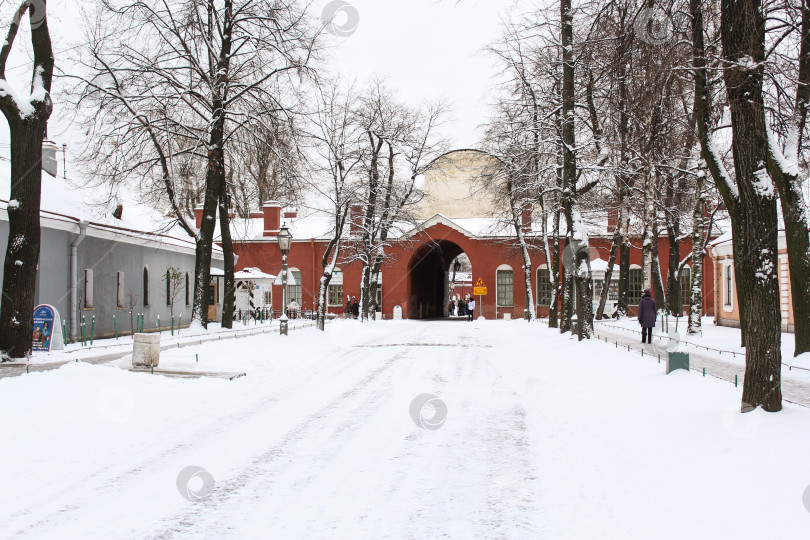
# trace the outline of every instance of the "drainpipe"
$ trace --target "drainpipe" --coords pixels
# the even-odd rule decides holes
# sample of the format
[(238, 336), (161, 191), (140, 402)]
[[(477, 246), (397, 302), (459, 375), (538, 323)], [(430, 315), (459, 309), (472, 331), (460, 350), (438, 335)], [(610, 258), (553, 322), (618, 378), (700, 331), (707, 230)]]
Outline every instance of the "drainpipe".
[(70, 245), (70, 303), (69, 307), (70, 325), (70, 330), (69, 332), (71, 341), (76, 341), (78, 334), (79, 319), (78, 315), (79, 311), (78, 300), (78, 246), (85, 239), (88, 222), (83, 220), (78, 223), (79, 227), (79, 234)]

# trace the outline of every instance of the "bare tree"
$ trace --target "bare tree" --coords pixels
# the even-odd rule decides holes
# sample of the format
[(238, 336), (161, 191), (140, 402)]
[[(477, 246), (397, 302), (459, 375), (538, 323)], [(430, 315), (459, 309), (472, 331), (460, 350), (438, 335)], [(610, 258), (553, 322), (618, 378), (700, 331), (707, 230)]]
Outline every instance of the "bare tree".
[(421, 199), (421, 193), (417, 188), (417, 180), (435, 158), (444, 152), (445, 144), (436, 134), (446, 115), (446, 107), (440, 102), (425, 105), (420, 108), (410, 108), (397, 101), (396, 96), (379, 80), (374, 80), (362, 100), (362, 104), (357, 114), (357, 121), (361, 127), (366, 141), (361, 170), (365, 181), (357, 196), (364, 211), (359, 239), (354, 243), (354, 258), (363, 264), (360, 305), (362, 320), (368, 319), (370, 307), (376, 297), (381, 267), (387, 256), (386, 249), (390, 242), (389, 238), (398, 222), (409, 221), (409, 209)]
[[(798, 32), (798, 59), (789, 58), (787, 62), (791, 71), (795, 72), (795, 90), (792, 94), (785, 92), (792, 101), (782, 108), (787, 109), (782, 115), (782, 144), (775, 129), (768, 129), (768, 171), (778, 189), (787, 244), (795, 338), (794, 357), (810, 350), (810, 220), (802, 186), (805, 177), (800, 170), (800, 155), (802, 151), (808, 104), (810, 100), (810, 5), (807, 0), (794, 3), (786, 3), (786, 13), (777, 13), (774, 17), (778, 24), (777, 29), (782, 29), (783, 20), (792, 21), (785, 25), (789, 33)], [(777, 39), (781, 41), (785, 36), (781, 31)], [(780, 106), (783, 100), (777, 100), (777, 113)], [(779, 80), (773, 74), (769, 74), (772, 80)]]
[[(25, 357), (30, 353), (32, 346), (34, 296), (40, 248), (40, 212), (42, 145), (53, 106), (50, 94), (54, 62), (46, 9), (46, 0), (25, 0), (20, 4), (11, 21), (6, 38), (0, 50), (0, 108), (9, 125), (11, 146), (10, 202), (8, 206), (9, 236), (5, 259), (0, 316), (0, 359)], [(28, 12), (34, 58), (30, 91), (26, 97), (18, 96), (6, 78), (6, 65), (23, 18)]]
[(355, 122), (353, 104), (357, 97), (351, 83), (344, 89), (341, 81), (322, 81), (317, 90), (318, 108), (313, 118), (309, 138), (314, 142), (310, 162), (312, 177), (311, 189), (322, 199), (328, 202), (328, 208), (322, 209), (328, 213), (333, 223), (330, 239), (324, 251), (321, 261), (322, 270), (316, 307), (318, 328), (324, 331), (327, 308), (329, 287), (345, 243), (345, 230), (356, 187), (353, 177), (362, 157), (361, 144), (362, 128)]
[(775, 194), (766, 169), (768, 142), (763, 96), (763, 62), (765, 54), (765, 24), (762, 5), (759, 0), (721, 1), (721, 32), (723, 48), (723, 75), (731, 113), (733, 135), (732, 150), (735, 169), (735, 180), (728, 172), (712, 141), (711, 116), (712, 101), (708, 89), (706, 51), (704, 45), (704, 9), (700, 0), (689, 0), (692, 22), (693, 65), (695, 80), (695, 114), (703, 157), (729, 211), (732, 223), (735, 278), (746, 351), (746, 368), (741, 409), (746, 412), (758, 406), (769, 411), (781, 410), (781, 373), (779, 292), (777, 277), (777, 233), (778, 227)]
[[(93, 171), (109, 183), (155, 181), (160, 188), (149, 191), (163, 194), (178, 225), (196, 241), (195, 285), (192, 321), (205, 324), (207, 315), (207, 291), (217, 207), (229, 208), (225, 156), (241, 132), (260, 127), (267, 129), (271, 118), (282, 118), (292, 113), (289, 99), (315, 48), (317, 32), (310, 23), (306, 11), (291, 0), (258, 3), (252, 0), (198, 0), (183, 2), (104, 0), (80, 61), (90, 74), (78, 78), (77, 103), (86, 113), (84, 121), (88, 134), (96, 141), (87, 152), (93, 159)], [(202, 196), (203, 218), (199, 231), (187, 221), (187, 207), (181, 204), (186, 187), (177, 181), (185, 176), (175, 173), (173, 161), (192, 163), (191, 158), (205, 164), (205, 179), (194, 186), (194, 193)], [(232, 302), (233, 271), (226, 256), (225, 302)], [(229, 229), (229, 211), (220, 212), (220, 229)]]

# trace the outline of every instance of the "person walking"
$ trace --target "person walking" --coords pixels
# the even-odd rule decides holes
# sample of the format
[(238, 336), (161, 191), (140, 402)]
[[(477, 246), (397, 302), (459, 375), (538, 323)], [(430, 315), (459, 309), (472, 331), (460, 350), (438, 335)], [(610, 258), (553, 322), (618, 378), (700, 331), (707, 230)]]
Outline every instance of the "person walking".
[(651, 343), (653, 330), (655, 325), (657, 316), (655, 300), (652, 298), (650, 289), (645, 289), (642, 297), (639, 303), (638, 314), (638, 321), (642, 328), (642, 343)]
[(360, 313), (360, 306), (358, 301), (355, 296), (352, 301), (351, 310), (352, 314), (352, 318), (356, 319), (359, 317)]
[(467, 304), (467, 309), (468, 321), (472, 321), (473, 320), (474, 312), (476, 306), (476, 302), (472, 297)]

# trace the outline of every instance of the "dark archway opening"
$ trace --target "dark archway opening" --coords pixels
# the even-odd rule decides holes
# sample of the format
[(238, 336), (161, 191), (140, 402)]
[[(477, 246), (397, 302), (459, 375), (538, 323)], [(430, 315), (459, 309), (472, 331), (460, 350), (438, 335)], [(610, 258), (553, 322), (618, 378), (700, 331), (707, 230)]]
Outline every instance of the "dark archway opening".
[(412, 319), (439, 318), (448, 316), (449, 290), (449, 267), (456, 257), (464, 252), (456, 243), (446, 240), (440, 240), (431, 242), (422, 246), (415, 251), (409, 263), (408, 270), (410, 285), (410, 301), (408, 307), (408, 317)]

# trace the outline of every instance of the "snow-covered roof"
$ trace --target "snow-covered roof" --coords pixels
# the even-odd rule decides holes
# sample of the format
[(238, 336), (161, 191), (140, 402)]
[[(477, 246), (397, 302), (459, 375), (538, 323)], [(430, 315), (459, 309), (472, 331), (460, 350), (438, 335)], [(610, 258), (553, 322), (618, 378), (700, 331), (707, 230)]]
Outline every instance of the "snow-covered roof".
[(590, 264), (592, 272), (606, 272), (608, 265), (608, 261), (600, 258), (597, 258), (590, 261)]
[(271, 280), (276, 278), (276, 276), (262, 272), (259, 268), (255, 267), (249, 267), (235, 273), (233, 277), (237, 280), (255, 280), (266, 279)]
[[(78, 233), (81, 220), (87, 222), (87, 232), (89, 236), (104, 238), (120, 242), (162, 247), (167, 246), (187, 252), (195, 252), (195, 241), (175, 223), (174, 219), (143, 203), (135, 196), (125, 196), (121, 203), (124, 209), (120, 219), (112, 216), (116, 205), (106, 200), (106, 194), (96, 189), (83, 187), (85, 182), (59, 176), (55, 178), (43, 171), (40, 210), (42, 226)], [(10, 203), (10, 162), (7, 158), (0, 156), (0, 220), (8, 220), (7, 209)], [(215, 260), (222, 260), (222, 250), (215, 245), (213, 252)]]

